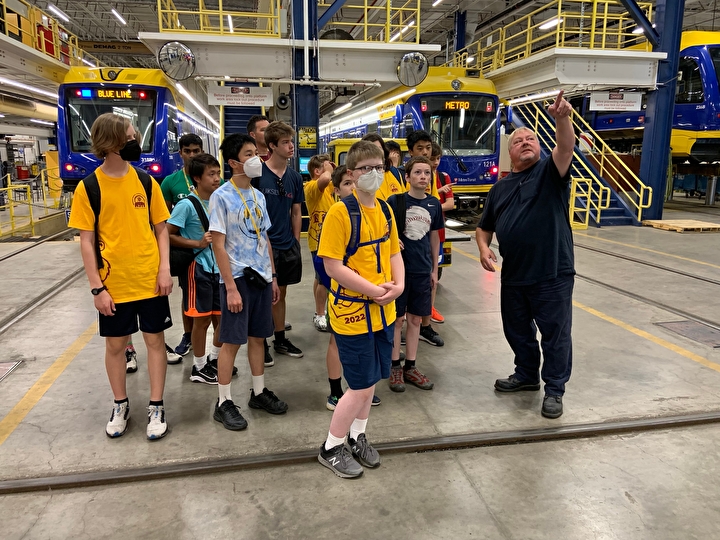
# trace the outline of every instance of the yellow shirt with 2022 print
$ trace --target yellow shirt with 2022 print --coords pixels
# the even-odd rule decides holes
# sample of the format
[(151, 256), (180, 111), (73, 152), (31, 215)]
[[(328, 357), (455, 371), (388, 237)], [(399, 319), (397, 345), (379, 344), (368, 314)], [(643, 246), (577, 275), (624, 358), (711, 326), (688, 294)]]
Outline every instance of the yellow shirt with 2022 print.
[[(377, 271), (376, 245), (360, 247), (356, 253), (348, 260), (347, 267), (377, 286), (392, 280), (390, 256), (400, 252), (397, 230), (394, 219), (391, 213), (391, 228), (389, 238), (380, 244), (380, 259), (381, 273)], [(318, 253), (320, 257), (343, 260), (350, 237), (351, 227), (349, 215), (345, 203), (339, 202), (330, 208), (325, 217)], [(335, 332), (345, 335), (367, 334), (369, 327), (366, 317), (365, 303), (339, 299), (337, 301), (333, 292), (338, 290), (338, 283), (332, 279), (328, 302), (328, 311), (332, 328)], [(383, 211), (380, 207), (381, 202), (376, 200), (375, 208), (361, 207), (360, 243), (381, 238), (388, 232), (388, 222)], [(383, 310), (386, 324), (391, 325), (396, 318), (394, 301), (383, 307), (373, 302), (369, 304), (370, 326), (374, 332), (384, 329), (380, 310)], [(368, 298), (358, 292), (341, 289), (343, 295), (360, 298)]]
[(318, 241), (326, 213), (335, 202), (333, 183), (329, 183), (322, 192), (320, 191), (317, 180), (312, 180), (305, 183), (304, 187), (305, 199), (309, 215), (308, 240), (308, 244), (310, 251), (317, 251), (318, 247)]
[[(106, 176), (99, 167), (95, 172), (101, 193), (101, 208), (98, 221), (100, 245), (104, 266), (98, 270), (102, 281), (116, 304), (151, 298), (158, 295), (155, 291), (160, 260), (157, 241), (148, 221), (157, 224), (170, 218), (159, 184), (153, 180), (149, 221), (146, 192), (134, 169), (130, 167), (126, 175), (117, 178)], [(69, 222), (69, 226), (85, 231), (94, 231), (95, 219), (84, 184), (80, 182), (75, 191)]]

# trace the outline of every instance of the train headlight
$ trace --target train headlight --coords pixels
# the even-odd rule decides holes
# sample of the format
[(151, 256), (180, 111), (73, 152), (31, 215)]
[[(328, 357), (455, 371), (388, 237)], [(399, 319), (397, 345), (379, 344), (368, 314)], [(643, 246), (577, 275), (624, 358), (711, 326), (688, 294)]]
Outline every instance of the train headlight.
[(68, 163), (68, 164), (65, 165), (65, 170), (69, 172), (72, 172), (74, 168), (73, 165)]
[(451, 82), (451, 86), (455, 91), (459, 91), (461, 89), (462, 85), (461, 81), (457, 80), (459, 79), (455, 79)]

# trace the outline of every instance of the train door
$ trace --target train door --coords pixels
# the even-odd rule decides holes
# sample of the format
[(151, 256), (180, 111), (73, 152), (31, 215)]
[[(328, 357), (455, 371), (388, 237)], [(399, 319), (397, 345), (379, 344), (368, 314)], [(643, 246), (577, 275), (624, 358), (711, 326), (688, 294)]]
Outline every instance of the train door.
[(703, 86), (703, 77), (700, 66), (700, 58), (694, 54), (681, 56), (679, 63), (673, 123), (673, 127), (689, 130), (696, 130), (704, 124), (705, 94)]

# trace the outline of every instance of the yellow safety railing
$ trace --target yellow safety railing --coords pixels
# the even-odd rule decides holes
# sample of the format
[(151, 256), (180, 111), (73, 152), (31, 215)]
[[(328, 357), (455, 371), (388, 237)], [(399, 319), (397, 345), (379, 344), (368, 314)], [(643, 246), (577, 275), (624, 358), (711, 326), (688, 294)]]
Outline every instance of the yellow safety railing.
[[(25, 236), (38, 234), (47, 234), (46, 218), (55, 219), (63, 214), (63, 210), (70, 207), (69, 194), (62, 192), (62, 184), (52, 179), (59, 174), (59, 169), (53, 170), (42, 170), (37, 176), (24, 180), (17, 180), (13, 181), (10, 175), (6, 175), (3, 179), (4, 188), (0, 189), (0, 237), (15, 236)], [(65, 227), (64, 217), (59, 226), (56, 219), (51, 227)]]
[(78, 46), (78, 38), (63, 27), (61, 23), (51, 14), (40, 9), (24, 0), (13, 0), (12, 4), (4, 0), (0, 0), (0, 32), (32, 48), (69, 66), (98, 66), (103, 65), (98, 59), (85, 51)]
[(586, 133), (590, 135), (584, 142), (589, 151), (586, 155), (587, 159), (595, 163), (599, 175), (607, 182), (614, 185), (617, 192), (634, 212), (638, 222), (642, 222), (642, 215), (644, 210), (650, 207), (653, 194), (652, 188), (646, 185), (629, 167), (602, 139), (577, 112), (573, 110), (572, 119), (574, 127), (581, 133)]
[[(32, 189), (30, 185), (16, 185), (6, 184), (9, 186), (0, 189), (0, 238), (10, 236), (16, 236), (20, 234), (27, 234), (34, 235), (34, 227), (32, 197)], [(9, 180), (9, 175), (5, 180)]]
[[(582, 160), (576, 149), (574, 159), (571, 166), (571, 175), (572, 181), (569, 212), (573, 228), (586, 228), (589, 222), (590, 214), (594, 214), (595, 220), (599, 224), (601, 217), (602, 211), (610, 206), (610, 188), (604, 185), (596, 172)], [(554, 140), (554, 126), (548, 122), (544, 107), (536, 102), (520, 105), (531, 121), (525, 125), (534, 131), (541, 138), (545, 140)], [(582, 215), (582, 219), (577, 218)]]
[[(342, 20), (334, 20), (328, 24), (328, 28), (336, 28), (344, 30), (351, 34), (355, 39), (364, 41), (420, 43), (420, 0), (387, 0), (383, 3), (370, 0), (350, 0), (342, 6)], [(330, 0), (318, 0), (318, 11), (321, 15), (323, 8), (329, 8), (334, 2)]]
[(198, 9), (177, 9), (172, 0), (157, 0), (158, 19), (160, 32), (247, 36), (264, 37), (281, 37), (282, 29), (280, 23), (280, 0), (270, 0), (260, 3), (267, 6), (266, 11), (243, 11), (224, 9), (223, 0), (216, 0), (217, 8), (207, 6), (204, 0), (198, 0)]
[[(630, 48), (651, 50), (642, 33), (637, 33), (635, 21), (620, 2), (611, 0), (596, 0), (592, 2), (577, 0), (555, 0), (487, 34), (456, 53), (448, 64), (460, 67), (476, 67), (484, 74), (549, 49), (557, 47), (618, 50)], [(652, 17), (653, 4), (640, 1), (639, 6), (650, 21)]]

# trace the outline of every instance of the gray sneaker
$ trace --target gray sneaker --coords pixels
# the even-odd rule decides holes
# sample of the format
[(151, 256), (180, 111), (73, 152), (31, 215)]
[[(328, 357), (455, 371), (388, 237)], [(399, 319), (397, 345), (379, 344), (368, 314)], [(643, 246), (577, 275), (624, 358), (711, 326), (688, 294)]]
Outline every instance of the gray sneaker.
[(358, 435), (357, 441), (348, 436), (348, 443), (350, 446), (353, 456), (363, 465), (370, 468), (375, 468), (381, 464), (381, 460), (378, 453), (368, 442), (364, 433)]
[(342, 478), (355, 478), (363, 475), (363, 468), (354, 458), (344, 443), (332, 448), (329, 450), (325, 450), (325, 446), (323, 442), (318, 457), (318, 461), (324, 466), (330, 469), (338, 476)]

